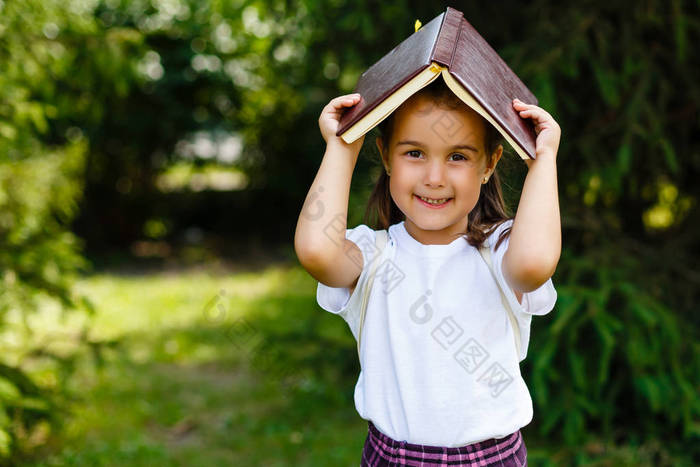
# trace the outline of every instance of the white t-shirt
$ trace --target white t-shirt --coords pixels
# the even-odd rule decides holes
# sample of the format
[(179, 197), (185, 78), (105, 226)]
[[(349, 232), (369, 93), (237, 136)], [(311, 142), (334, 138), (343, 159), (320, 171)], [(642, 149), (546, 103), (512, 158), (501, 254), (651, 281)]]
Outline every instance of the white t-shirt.
[(377, 257), (376, 232), (364, 224), (346, 231), (346, 237), (358, 245), (363, 255), (363, 269), (351, 297), (348, 288), (334, 288), (318, 283), (317, 300), (320, 307), (344, 318), (357, 341), (362, 293), (366, 287), (372, 259), (379, 261), (365, 316), (360, 353), (361, 371), (355, 388), (354, 397), (357, 412), (363, 419), (372, 421), (380, 431), (398, 441), (436, 446), (457, 447), (491, 438), (502, 438), (529, 424), (533, 415), (532, 399), (520, 373), (519, 362), (525, 358), (529, 340), (531, 315), (543, 315), (551, 311), (557, 298), (551, 279), (535, 291), (524, 294), (521, 305), (503, 277), (500, 264), (508, 245), (507, 239), (494, 251), (494, 246), (501, 231), (513, 223), (507, 220), (488, 239), (495, 271), (516, 316), (521, 336), (521, 353), (517, 357), (511, 321), (503, 307), (498, 287), (478, 250), (461, 237), (446, 245), (425, 245), (413, 238), (406, 230), (403, 222), (389, 226), (387, 244), (381, 257)]

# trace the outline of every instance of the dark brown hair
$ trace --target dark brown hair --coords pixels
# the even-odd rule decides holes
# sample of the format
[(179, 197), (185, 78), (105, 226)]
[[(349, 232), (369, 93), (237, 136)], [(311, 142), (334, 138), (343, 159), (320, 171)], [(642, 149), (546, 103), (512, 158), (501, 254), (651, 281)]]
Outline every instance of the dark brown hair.
[[(477, 203), (468, 216), (468, 229), (463, 234), (470, 245), (480, 247), (485, 239), (503, 222), (510, 218), (503, 199), (498, 171), (495, 170), (487, 183), (482, 185), (480, 195)], [(364, 223), (374, 229), (388, 229), (389, 226), (405, 220), (405, 216), (396, 205), (391, 197), (389, 183), (389, 177), (382, 167), (379, 177), (370, 196), (364, 217)], [(446, 85), (442, 79), (436, 79), (433, 83), (423, 88), (411, 97), (424, 96), (437, 105), (453, 110), (461, 108), (469, 109)], [(481, 117), (485, 127), (485, 142), (484, 146), (489, 163), (492, 162), (493, 154), (502, 142), (502, 135), (487, 121)], [(378, 125), (379, 136), (382, 142), (382, 147), (387, 151), (391, 139), (396, 111)], [(496, 245), (497, 248), (510, 232), (510, 228), (506, 228), (501, 234)], [(381, 164), (381, 153), (379, 156)], [(374, 217), (370, 220), (372, 213)]]

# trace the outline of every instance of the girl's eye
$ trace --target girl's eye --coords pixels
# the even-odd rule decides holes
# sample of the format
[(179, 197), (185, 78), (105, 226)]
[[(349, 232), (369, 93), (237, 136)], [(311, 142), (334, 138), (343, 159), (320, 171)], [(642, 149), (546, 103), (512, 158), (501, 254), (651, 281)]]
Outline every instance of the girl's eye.
[[(422, 153), (418, 150), (411, 150), (409, 151), (405, 154), (412, 158), (416, 157), (420, 157)], [(458, 159), (453, 159), (459, 161), (464, 160), (468, 160), (468, 158), (463, 155), (459, 153), (455, 153), (450, 156), (451, 157), (458, 157)]]

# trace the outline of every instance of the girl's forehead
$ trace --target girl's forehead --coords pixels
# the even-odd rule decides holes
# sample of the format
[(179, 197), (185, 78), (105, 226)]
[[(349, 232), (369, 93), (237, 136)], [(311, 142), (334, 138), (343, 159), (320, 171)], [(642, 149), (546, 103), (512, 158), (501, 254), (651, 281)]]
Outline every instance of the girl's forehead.
[(469, 144), (476, 145), (480, 152), (483, 151), (485, 130), (481, 116), (465, 105), (455, 109), (437, 103), (429, 99), (420, 96), (408, 100), (397, 110), (392, 138), (395, 143), (409, 136), (412, 141), (417, 139), (427, 144), (446, 145)]

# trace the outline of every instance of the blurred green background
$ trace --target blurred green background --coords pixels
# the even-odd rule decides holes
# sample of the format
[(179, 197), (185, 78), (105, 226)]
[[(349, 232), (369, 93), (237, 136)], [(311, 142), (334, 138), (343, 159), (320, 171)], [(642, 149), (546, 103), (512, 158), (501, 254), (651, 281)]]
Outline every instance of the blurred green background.
[[(360, 73), (412, 32), (416, 18), (426, 23), (448, 6), (442, 2), (182, 0), (0, 0), (0, 465), (358, 465), (368, 425), (354, 412), (353, 391), (358, 371), (354, 341), (344, 322), (316, 306), (316, 282), (298, 265), (292, 245), (297, 217), (325, 150), (317, 122), (322, 107), (335, 95), (351, 92)], [(529, 353), (521, 368), (534, 400), (534, 421), (523, 429), (531, 465), (693, 465), (700, 456), (699, 347), (700, 253), (700, 141), (700, 1), (525, 1), (453, 2), (523, 80), (563, 128), (558, 161), (564, 249), (554, 280), (560, 297), (554, 311), (534, 320)], [(348, 226), (359, 225), (379, 166), (370, 144), (365, 145), (352, 179)], [(507, 198), (514, 207), (526, 168), (511, 150), (502, 163)]]

